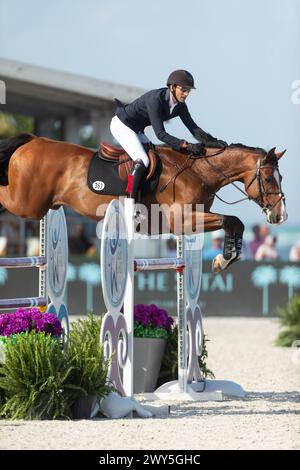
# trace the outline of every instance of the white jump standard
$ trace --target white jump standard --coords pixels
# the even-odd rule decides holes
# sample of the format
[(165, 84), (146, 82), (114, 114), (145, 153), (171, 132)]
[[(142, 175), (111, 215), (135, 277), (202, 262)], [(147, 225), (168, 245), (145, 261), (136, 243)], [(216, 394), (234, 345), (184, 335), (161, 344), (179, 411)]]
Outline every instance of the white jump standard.
[(208, 400), (223, 400), (224, 396), (244, 397), (245, 393), (240, 385), (230, 381), (214, 380), (207, 380), (203, 378), (197, 359), (201, 355), (203, 342), (203, 332), (201, 311), (198, 302), (200, 292), (202, 269), (202, 254), (201, 235), (196, 234), (177, 237), (177, 258), (141, 259), (134, 259), (134, 199), (125, 199), (124, 206), (117, 200), (113, 200), (108, 207), (104, 220), (102, 237), (101, 256), (101, 275), (104, 299), (108, 311), (102, 320), (101, 340), (105, 345), (105, 353), (108, 358), (114, 351), (114, 354), (108, 378), (112, 381), (123, 396), (133, 396), (133, 367), (134, 355), (133, 344), (134, 318), (133, 314), (134, 300), (134, 272), (144, 270), (173, 269), (177, 270), (178, 353), (178, 380), (166, 383), (153, 392), (144, 394), (145, 398), (150, 399), (207, 401)]

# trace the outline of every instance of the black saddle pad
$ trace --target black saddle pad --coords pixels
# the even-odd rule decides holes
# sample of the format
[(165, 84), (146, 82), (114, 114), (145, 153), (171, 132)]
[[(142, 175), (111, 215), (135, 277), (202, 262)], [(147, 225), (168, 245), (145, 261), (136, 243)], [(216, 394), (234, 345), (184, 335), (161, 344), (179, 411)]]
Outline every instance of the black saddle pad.
[(87, 183), (90, 190), (98, 194), (111, 195), (125, 195), (126, 191), (127, 181), (121, 181), (119, 177), (118, 171), (119, 163), (114, 162), (105, 160), (100, 158), (98, 153), (96, 153), (91, 160), (88, 172), (88, 179)]
[[(89, 189), (95, 193), (105, 195), (126, 195), (126, 191), (127, 181), (122, 181), (119, 176), (118, 171), (119, 163), (117, 163), (103, 159), (102, 159), (97, 152), (91, 159), (88, 171), (87, 182)], [(157, 156), (157, 164), (153, 176), (146, 182), (142, 184), (142, 193), (146, 193), (154, 191), (157, 186), (162, 169), (161, 160)]]

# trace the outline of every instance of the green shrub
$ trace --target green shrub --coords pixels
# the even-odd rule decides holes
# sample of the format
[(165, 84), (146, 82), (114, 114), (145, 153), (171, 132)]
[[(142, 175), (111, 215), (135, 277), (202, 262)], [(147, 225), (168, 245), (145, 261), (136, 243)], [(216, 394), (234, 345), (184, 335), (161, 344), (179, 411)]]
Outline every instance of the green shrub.
[(16, 335), (11, 340), (7, 337), (6, 346), (5, 363), (1, 366), (0, 387), (2, 391), (2, 402), (1, 415), (8, 418), (16, 419), (65, 418), (70, 416), (71, 394), (73, 386), (68, 382), (73, 367), (68, 364), (57, 339), (43, 333), (27, 332)]
[(110, 393), (114, 388), (106, 383), (107, 374), (110, 361), (104, 359), (104, 355), (103, 346), (100, 342), (101, 319), (97, 319), (91, 314), (84, 320), (78, 320), (71, 323), (71, 330), (65, 352), (66, 358), (69, 364), (72, 365), (72, 371), (70, 375), (70, 382), (78, 387), (76, 394), (77, 398), (88, 395), (96, 395), (99, 399)]
[(300, 296), (293, 296), (289, 301), (286, 306), (286, 307), (278, 309), (278, 313), (280, 320), (281, 324), (285, 326), (293, 326), (300, 325)]
[(109, 361), (104, 359), (103, 347), (100, 343), (100, 335), (101, 321), (91, 315), (85, 320), (79, 320), (72, 323), (68, 342), (63, 352), (58, 340), (54, 337), (33, 331), (14, 335), (5, 339), (5, 363), (0, 366), (0, 415), (5, 418), (18, 419), (43, 419), (72, 418), (73, 406), (79, 398), (90, 395), (94, 395), (99, 399), (115, 389), (106, 383)]
[(280, 332), (277, 339), (275, 344), (278, 346), (283, 347), (291, 347), (295, 340), (300, 340), (300, 324), (298, 325), (291, 326), (288, 328), (286, 328)]
[[(157, 384), (157, 388), (164, 383), (167, 382), (178, 379), (178, 326), (176, 325), (172, 330), (167, 341), (167, 343), (163, 359)], [(202, 352), (198, 359), (200, 369), (204, 378), (209, 377), (214, 378), (213, 372), (208, 368), (206, 364), (206, 360), (208, 355), (206, 346), (206, 342), (209, 341), (204, 334), (204, 340)]]
[(300, 339), (300, 296), (295, 296), (290, 299), (285, 308), (281, 308), (277, 310), (281, 324), (284, 329), (280, 332), (278, 337), (275, 343), (277, 346), (288, 347), (292, 345), (294, 341)]

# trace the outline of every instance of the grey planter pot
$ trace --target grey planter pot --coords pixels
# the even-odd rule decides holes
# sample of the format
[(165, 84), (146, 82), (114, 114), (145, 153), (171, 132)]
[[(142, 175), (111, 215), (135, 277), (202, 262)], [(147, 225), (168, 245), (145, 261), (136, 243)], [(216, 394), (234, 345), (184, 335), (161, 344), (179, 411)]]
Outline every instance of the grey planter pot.
[(156, 389), (156, 385), (167, 340), (166, 339), (148, 338), (134, 338), (134, 378), (133, 385), (134, 393), (152, 392)]
[(72, 408), (73, 415), (73, 419), (89, 419), (91, 416), (93, 410), (97, 401), (97, 396), (95, 395), (88, 395), (80, 398), (75, 402)]

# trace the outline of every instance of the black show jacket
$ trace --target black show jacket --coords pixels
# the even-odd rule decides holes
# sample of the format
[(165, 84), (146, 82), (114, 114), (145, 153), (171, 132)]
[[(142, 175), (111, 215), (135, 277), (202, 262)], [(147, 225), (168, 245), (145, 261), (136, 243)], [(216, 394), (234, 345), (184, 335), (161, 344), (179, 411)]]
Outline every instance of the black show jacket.
[(197, 125), (193, 120), (185, 103), (177, 103), (170, 114), (170, 92), (168, 88), (161, 88), (159, 89), (151, 90), (135, 100), (131, 103), (118, 107), (116, 114), (122, 122), (136, 133), (143, 132), (146, 127), (151, 125), (158, 139), (174, 149), (179, 150), (183, 141), (167, 133), (164, 126), (164, 122), (175, 117), (179, 116), (182, 121), (196, 139), (200, 141), (207, 138), (207, 134), (201, 129)]

